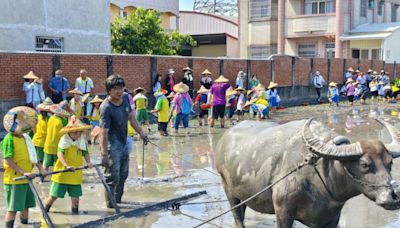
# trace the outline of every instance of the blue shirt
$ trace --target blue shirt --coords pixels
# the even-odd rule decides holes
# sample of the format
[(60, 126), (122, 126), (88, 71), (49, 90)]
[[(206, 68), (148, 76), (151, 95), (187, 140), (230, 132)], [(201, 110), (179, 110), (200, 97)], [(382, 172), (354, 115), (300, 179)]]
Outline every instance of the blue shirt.
[[(59, 92), (65, 91), (68, 90), (70, 86), (69, 85), (68, 80), (60, 75), (56, 75), (55, 77), (51, 78), (50, 82), (49, 83), (49, 88), (53, 89)], [(63, 93), (63, 96), (65, 100), (66, 93)]]

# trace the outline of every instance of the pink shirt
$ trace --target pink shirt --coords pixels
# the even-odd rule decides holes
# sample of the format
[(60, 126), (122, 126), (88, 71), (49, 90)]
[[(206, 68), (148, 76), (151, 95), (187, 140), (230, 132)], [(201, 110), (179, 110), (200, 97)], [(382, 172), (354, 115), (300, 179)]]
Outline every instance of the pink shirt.
[(355, 92), (355, 88), (353, 84), (352, 83), (348, 83), (346, 87), (347, 92), (347, 96), (351, 96), (353, 95), (354, 97)]

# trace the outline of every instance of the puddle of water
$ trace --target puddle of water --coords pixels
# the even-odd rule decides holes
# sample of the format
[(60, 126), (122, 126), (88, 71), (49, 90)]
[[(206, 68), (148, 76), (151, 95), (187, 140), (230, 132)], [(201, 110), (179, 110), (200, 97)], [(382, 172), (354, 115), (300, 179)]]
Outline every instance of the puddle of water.
[[(152, 141), (160, 147), (148, 144), (145, 148), (144, 167), (142, 167), (143, 152), (141, 142), (135, 141), (135, 148), (131, 155), (130, 164), (130, 175), (126, 184), (124, 197), (125, 205), (133, 205), (141, 203), (161, 201), (203, 190), (207, 190), (208, 194), (190, 201), (189, 203), (219, 200), (225, 200), (226, 198), (218, 177), (201, 169), (206, 168), (215, 172), (215, 155), (213, 149), (224, 131), (224, 129), (204, 127), (194, 127), (190, 136), (182, 134), (178, 137), (161, 138), (155, 134), (151, 135)], [(400, 129), (398, 110), (397, 105), (387, 105), (367, 106), (351, 108), (346, 107), (330, 108), (325, 105), (289, 108), (272, 114), (273, 121), (283, 123), (293, 120), (315, 117), (320, 120), (337, 133), (347, 136), (353, 141), (363, 139), (377, 138), (388, 143), (388, 132), (381, 127), (373, 118), (378, 116), (388, 120)], [(202, 220), (206, 220), (228, 209), (230, 205), (226, 202), (218, 203), (182, 205), (180, 214), (165, 210), (149, 213), (139, 218), (123, 218), (108, 224), (109, 227), (170, 227), (193, 226), (202, 222), (185, 215), (190, 215)], [(81, 200), (80, 206), (81, 214), (77, 216), (70, 215), (70, 201), (68, 197), (58, 200), (55, 204), (50, 215), (54, 222), (61, 227), (65, 227), (69, 225), (83, 223), (113, 214), (113, 210), (106, 209), (104, 201), (103, 187), (95, 175), (94, 170), (85, 171), (85, 181), (83, 185), (84, 195)], [(340, 227), (400, 227), (399, 211), (387, 211), (379, 207), (363, 196), (358, 196), (348, 201), (342, 211)], [(257, 213), (249, 209), (246, 213), (246, 226), (251, 227), (276, 227), (275, 216)], [(229, 227), (234, 225), (232, 214), (229, 213), (212, 222), (216, 226)], [(43, 199), (49, 192), (49, 182), (35, 185)], [(394, 162), (392, 173), (395, 179), (400, 180), (400, 160)], [(4, 192), (0, 190), (0, 218), (3, 218), (5, 209)], [(40, 210), (35, 208), (31, 210), (31, 221), (39, 222)], [(97, 147), (91, 147), (91, 154), (94, 161), (99, 161), (99, 151)], [(147, 182), (139, 181), (143, 168)], [(296, 227), (306, 227), (299, 223), (296, 223)], [(197, 120), (190, 123), (197, 126)], [(160, 181), (164, 178), (170, 182)], [(203, 227), (216, 227), (211, 225)], [(159, 182), (150, 180), (160, 180)], [(0, 227), (5, 224), (0, 223)]]

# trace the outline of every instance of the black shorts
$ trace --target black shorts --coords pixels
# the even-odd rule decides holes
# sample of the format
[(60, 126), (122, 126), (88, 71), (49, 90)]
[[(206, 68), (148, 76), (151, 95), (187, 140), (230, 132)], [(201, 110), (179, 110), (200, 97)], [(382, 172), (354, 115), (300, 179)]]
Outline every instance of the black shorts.
[(225, 105), (219, 105), (217, 106), (213, 106), (213, 118), (215, 119), (222, 118), (220, 119), (224, 118), (225, 112)]
[(377, 97), (378, 95), (378, 91), (372, 91), (371, 94), (372, 96)]
[(349, 103), (350, 102), (353, 102), (354, 100), (354, 95), (347, 96), (348, 98)]
[(208, 110), (200, 110), (199, 113), (199, 117), (202, 118), (206, 116), (208, 116)]

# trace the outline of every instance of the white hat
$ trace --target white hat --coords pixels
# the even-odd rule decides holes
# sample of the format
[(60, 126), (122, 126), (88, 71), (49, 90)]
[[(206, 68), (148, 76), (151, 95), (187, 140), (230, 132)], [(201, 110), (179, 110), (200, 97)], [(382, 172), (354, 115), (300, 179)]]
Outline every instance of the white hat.
[(169, 69), (168, 70), (168, 74), (174, 74), (176, 72), (171, 68)]

